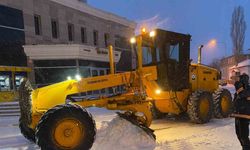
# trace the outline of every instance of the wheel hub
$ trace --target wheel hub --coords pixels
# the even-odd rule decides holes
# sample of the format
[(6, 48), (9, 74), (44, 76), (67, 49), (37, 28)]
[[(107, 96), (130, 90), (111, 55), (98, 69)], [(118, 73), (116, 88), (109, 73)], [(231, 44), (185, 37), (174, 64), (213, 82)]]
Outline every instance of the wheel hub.
[(230, 108), (230, 104), (228, 98), (229, 97), (223, 96), (221, 102), (222, 112), (224, 113), (228, 112), (228, 111)]
[(66, 129), (64, 132), (64, 136), (67, 137), (68, 137), (72, 135), (72, 129)]
[(200, 114), (202, 118), (206, 118), (206, 117), (209, 112), (209, 106), (210, 108), (209, 104), (209, 100), (207, 98), (203, 98), (205, 99), (202, 99), (200, 103), (200, 108), (199, 106), (200, 110)]
[(75, 119), (69, 118), (68, 119), (64, 119), (58, 122), (55, 127), (53, 134), (54, 140), (57, 145), (62, 149), (73, 149), (77, 147), (80, 143), (82, 140), (84, 136), (84, 127), (81, 122)]

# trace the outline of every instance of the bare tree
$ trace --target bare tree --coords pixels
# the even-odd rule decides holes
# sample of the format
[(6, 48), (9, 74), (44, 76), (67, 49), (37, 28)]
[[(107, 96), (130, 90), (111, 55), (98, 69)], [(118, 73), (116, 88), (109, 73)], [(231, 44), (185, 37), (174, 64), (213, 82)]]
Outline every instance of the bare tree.
[(247, 27), (246, 24), (244, 17), (244, 8), (241, 6), (237, 6), (239, 7), (235, 7), (235, 8), (232, 15), (231, 28), (231, 35), (233, 46), (233, 51), (234, 55), (238, 56), (238, 55), (242, 53), (245, 37), (245, 32)]

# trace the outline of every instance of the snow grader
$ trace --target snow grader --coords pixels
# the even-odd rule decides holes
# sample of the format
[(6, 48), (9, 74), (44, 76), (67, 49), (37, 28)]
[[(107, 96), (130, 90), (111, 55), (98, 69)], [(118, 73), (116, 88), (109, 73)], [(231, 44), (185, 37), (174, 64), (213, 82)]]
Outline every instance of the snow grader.
[[(232, 100), (230, 92), (225, 89), (220, 89), (218, 82), (220, 78), (220, 71), (201, 64), (191, 64), (190, 55), (190, 45), (191, 37), (192, 36), (158, 29), (151, 32), (143, 32), (139, 35), (131, 39), (132, 50), (136, 53), (137, 62), (136, 69), (129, 72), (115, 73), (114, 68), (113, 51), (112, 46), (109, 46), (110, 64), (110, 74), (106, 75), (86, 78), (81, 78), (79, 81), (75, 80), (69, 80), (37, 89), (33, 89), (27, 80), (23, 81), (20, 90), (20, 99), (21, 113), (19, 126), (23, 135), (28, 139), (37, 143), (43, 150), (66, 150), (70, 149), (77, 150), (86, 150), (91, 148), (95, 139), (96, 131), (95, 122), (91, 115), (86, 109), (90, 107), (99, 107), (119, 111), (118, 115), (149, 133), (154, 137), (153, 132), (150, 128), (153, 116), (159, 116), (163, 114), (177, 114), (175, 115), (187, 114), (192, 122), (200, 124), (208, 122), (212, 117), (221, 118), (227, 117), (232, 112)], [(117, 87), (118, 86), (123, 86), (125, 91), (109, 96), (100, 96), (94, 99), (76, 97), (84, 92), (99, 90), (107, 88)]]

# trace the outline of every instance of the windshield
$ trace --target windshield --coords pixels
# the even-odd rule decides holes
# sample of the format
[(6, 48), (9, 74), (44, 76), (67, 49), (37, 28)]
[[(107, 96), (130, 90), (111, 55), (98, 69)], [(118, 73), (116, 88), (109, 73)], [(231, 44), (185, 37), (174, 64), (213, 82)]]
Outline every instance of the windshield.
[(152, 64), (153, 59), (152, 58), (152, 49), (149, 47), (142, 47), (142, 51), (143, 55), (142, 53), (143, 61), (143, 65), (146, 66)]

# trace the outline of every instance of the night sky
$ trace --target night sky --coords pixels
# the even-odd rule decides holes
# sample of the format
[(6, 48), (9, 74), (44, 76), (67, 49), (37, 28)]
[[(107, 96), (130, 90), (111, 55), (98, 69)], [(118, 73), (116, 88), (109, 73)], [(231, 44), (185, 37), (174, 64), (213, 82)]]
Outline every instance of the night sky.
[(234, 7), (240, 5), (244, 7), (245, 13), (245, 18), (247, 25), (246, 37), (245, 42), (244, 48), (247, 53), (250, 46), (250, 4), (249, 0), (88, 0), (88, 4), (95, 7), (124, 17), (134, 21), (138, 23), (138, 28), (143, 24), (147, 24), (148, 27), (152, 28), (156, 28), (156, 27), (172, 31), (191, 34), (192, 35), (191, 48), (191, 56), (196, 63), (197, 59), (197, 49), (200, 44), (206, 45), (212, 39), (217, 39), (217, 46), (213, 48), (209, 48), (208, 46), (205, 46), (203, 54), (203, 63), (208, 64), (215, 58), (220, 58), (224, 56), (228, 56), (232, 54), (232, 44), (230, 34), (231, 21), (231, 17)]

